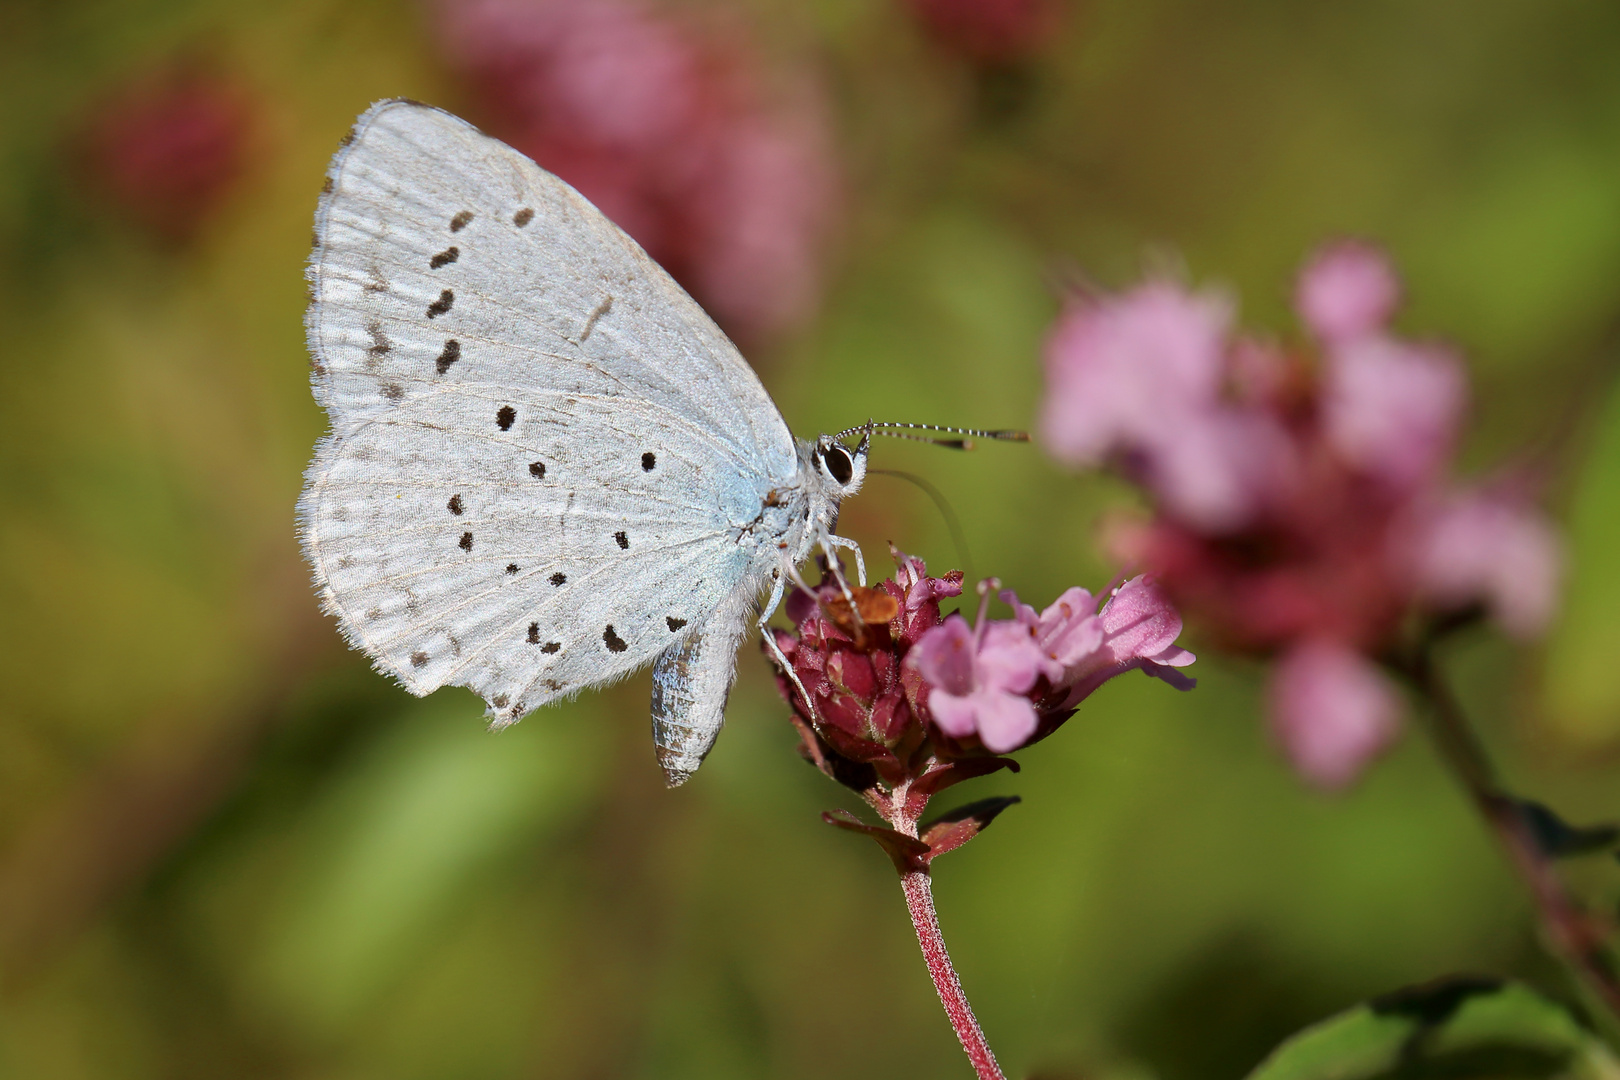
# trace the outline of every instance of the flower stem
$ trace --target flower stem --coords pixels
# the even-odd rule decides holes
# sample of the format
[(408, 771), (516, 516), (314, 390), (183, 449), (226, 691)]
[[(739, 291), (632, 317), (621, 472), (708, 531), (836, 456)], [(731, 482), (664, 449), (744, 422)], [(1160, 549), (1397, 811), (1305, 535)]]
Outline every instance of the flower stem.
[(926, 869), (902, 872), (901, 881), (909, 912), (930, 974), (947, 1015), (980, 1080), (1005, 1080), (971, 1008), (949, 957), (939, 925), (931, 889), (930, 875)]
[(1620, 1021), (1620, 977), (1607, 950), (1608, 928), (1582, 906), (1569, 891), (1552, 860), (1540, 844), (1519, 807), (1500, 784), (1488, 756), (1427, 648), (1421, 646), (1401, 668), (1429, 704), (1430, 729), (1441, 756), (1503, 846), (1511, 865), (1528, 890), (1548, 945), (1577, 977), (1588, 993), (1607, 1009), (1612, 1022)]

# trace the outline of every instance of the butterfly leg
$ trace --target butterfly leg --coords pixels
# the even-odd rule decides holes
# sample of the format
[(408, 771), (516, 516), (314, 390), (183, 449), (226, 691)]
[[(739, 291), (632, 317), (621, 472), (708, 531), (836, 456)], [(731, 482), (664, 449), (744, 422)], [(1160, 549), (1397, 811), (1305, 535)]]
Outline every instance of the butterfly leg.
[(830, 562), (836, 564), (836, 560), (833, 555), (832, 548), (848, 549), (853, 552), (857, 567), (859, 584), (864, 587), (867, 582), (867, 576), (863, 553), (858, 543), (852, 539), (835, 534), (827, 533), (820, 537), (824, 553), (828, 556)]
[(782, 602), (782, 590), (787, 586), (787, 576), (792, 575), (796, 584), (806, 591), (810, 588), (799, 575), (799, 569), (784, 559), (781, 565), (787, 573), (778, 572), (771, 588), (771, 598), (766, 604), (755, 627), (760, 628), (760, 635), (773, 660), (799, 691), (800, 698), (804, 698), (805, 708), (810, 709), (810, 716), (815, 716), (815, 705), (799, 676), (782, 652), (782, 648), (776, 642), (776, 633), (770, 628), (771, 616), (776, 614), (776, 606)]

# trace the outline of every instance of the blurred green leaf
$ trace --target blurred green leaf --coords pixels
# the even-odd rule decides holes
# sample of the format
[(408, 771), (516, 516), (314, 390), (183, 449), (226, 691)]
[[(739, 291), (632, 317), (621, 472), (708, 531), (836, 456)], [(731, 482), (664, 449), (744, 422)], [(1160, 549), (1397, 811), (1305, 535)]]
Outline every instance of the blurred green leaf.
[(1455, 978), (1387, 994), (1305, 1030), (1276, 1049), (1248, 1080), (1423, 1080), (1437, 1078), (1610, 1080), (1620, 1076), (1620, 1066), (1607, 1047), (1556, 1004), (1523, 985), (1482, 978)]
[(407, 709), (392, 737), (384, 740), (312, 813), (309, 848), (294, 870), (265, 937), (262, 965), (270, 994), (316, 1031), (349, 1020), (390, 984), (460, 898), (486, 880), (491, 866), (503, 857), (529, 857), (545, 835), (584, 812), (600, 764), (587, 725), (558, 723), (552, 716), (494, 734), (484, 731), (478, 708), (466, 694), (442, 694)]

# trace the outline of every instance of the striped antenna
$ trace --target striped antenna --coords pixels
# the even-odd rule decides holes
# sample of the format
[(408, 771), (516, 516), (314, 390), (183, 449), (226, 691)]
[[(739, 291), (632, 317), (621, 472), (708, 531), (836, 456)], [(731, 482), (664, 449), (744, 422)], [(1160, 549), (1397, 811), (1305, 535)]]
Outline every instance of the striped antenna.
[[(1001, 441), (1028, 442), (1029, 438), (1027, 432), (1007, 429), (991, 430), (906, 422), (890, 422), (882, 423), (873, 421), (841, 432), (833, 437), (839, 440), (856, 433), (869, 433), (922, 442), (956, 449), (973, 450), (972, 437)], [(941, 439), (910, 433), (914, 431), (928, 431), (960, 435), (966, 437), (957, 439)]]

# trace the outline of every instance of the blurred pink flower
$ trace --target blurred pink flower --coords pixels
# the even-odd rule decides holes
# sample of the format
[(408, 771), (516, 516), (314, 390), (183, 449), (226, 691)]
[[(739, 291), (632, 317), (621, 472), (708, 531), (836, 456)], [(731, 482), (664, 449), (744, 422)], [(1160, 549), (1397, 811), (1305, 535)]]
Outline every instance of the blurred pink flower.
[(1222, 399), (1227, 332), (1231, 319), (1231, 303), (1215, 294), (1196, 295), (1168, 282), (1152, 282), (1120, 297), (1078, 302), (1066, 311), (1049, 336), (1046, 352), (1049, 391), (1040, 424), (1044, 442), (1058, 459), (1075, 465), (1097, 465), (1111, 459), (1159, 495), (1168, 509), (1201, 526), (1217, 530), (1238, 527), (1253, 515), (1286, 474), (1288, 443), (1272, 419), (1258, 410), (1238, 408)]
[(1348, 464), (1401, 489), (1432, 479), (1449, 461), (1467, 390), (1461, 365), (1451, 353), (1434, 347), (1415, 346), (1382, 336), (1369, 336), (1345, 342), (1329, 352), (1322, 391), (1322, 419), (1327, 440)]
[(1058, 11), (1054, 0), (905, 0), (906, 5), (928, 34), (942, 47), (971, 61), (988, 64), (1012, 62), (1029, 56), (1040, 47), (1056, 28)]
[(1305, 780), (1329, 791), (1347, 786), (1359, 776), (1363, 768), (1392, 742), (1398, 732), (1398, 704), (1394, 691), (1379, 670), (1355, 650), (1328, 641), (1314, 640), (1298, 644), (1280, 657), (1271, 675), (1271, 718), (1273, 730), (1291, 763)]
[[(1048, 388), (1040, 432), (1054, 458), (1073, 465), (1108, 464), (1147, 490), (1155, 511), (1149, 521), (1116, 525), (1111, 536), (1116, 556), (1152, 572), (1158, 588), (1221, 646), (1260, 657), (1286, 656), (1302, 675), (1285, 675), (1277, 727), (1294, 763), (1315, 783), (1366, 760), (1388, 735), (1377, 695), (1343, 658), (1380, 656), (1396, 645), (1413, 611), (1433, 617), (1480, 605), (1506, 630), (1523, 636), (1547, 624), (1556, 599), (1558, 545), (1550, 525), (1521, 499), (1455, 492), (1445, 482), (1467, 395), (1462, 365), (1449, 350), (1396, 338), (1386, 327), (1401, 290), (1385, 258), (1371, 246), (1341, 242), (1308, 262), (1295, 293), (1302, 320), (1321, 344), (1320, 359), (1230, 333), (1229, 304), (1159, 280), (1116, 297), (1086, 298), (1068, 307), (1051, 332), (1046, 353)], [(1320, 706), (1319, 696), (1338, 686), (1347, 697), (1342, 712)], [(1321, 642), (1335, 642), (1339, 663), (1325, 661)]]
[(252, 97), (241, 85), (187, 61), (182, 61), (121, 87), (97, 107), (80, 144), (80, 160), (91, 182), (119, 214), (133, 220), (167, 241), (182, 242), (193, 237), (245, 172), (255, 115)]
[(1487, 489), (1450, 493), (1440, 505), (1422, 511), (1404, 552), (1413, 582), (1426, 604), (1442, 610), (1462, 608), (1476, 602), (1484, 604), (1503, 631), (1519, 637), (1532, 637), (1546, 628), (1553, 616), (1561, 569), (1559, 540), (1547, 521), (1521, 499)]
[(1300, 275), (1295, 298), (1296, 308), (1305, 327), (1322, 343), (1340, 343), (1383, 330), (1400, 301), (1400, 283), (1382, 250), (1358, 241), (1346, 241), (1324, 247), (1312, 257)]
[(444, 48), (477, 93), (477, 113), (495, 133), (570, 183), (636, 239), (732, 333), (747, 341), (770, 335), (809, 315), (817, 300), (824, 244), (834, 216), (836, 173), (820, 100), (805, 81), (774, 98), (764, 91), (762, 63), (736, 33), (722, 33), (630, 0), (440, 0)]

